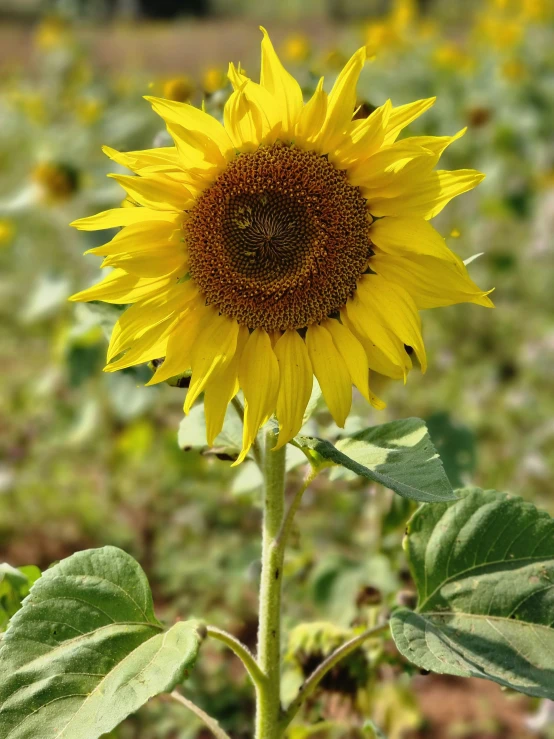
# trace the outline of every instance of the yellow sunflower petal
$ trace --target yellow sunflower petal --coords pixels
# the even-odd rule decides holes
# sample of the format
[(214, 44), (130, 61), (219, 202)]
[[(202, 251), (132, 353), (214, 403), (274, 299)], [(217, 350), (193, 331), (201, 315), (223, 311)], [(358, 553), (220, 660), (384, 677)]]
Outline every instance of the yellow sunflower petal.
[(394, 107), (389, 118), (384, 144), (392, 144), (396, 139), (402, 130), (404, 128), (430, 108), (436, 102), (436, 97), (426, 99), (422, 99), (405, 105)]
[(414, 183), (420, 183), (428, 180), (445, 149), (464, 134), (466, 129), (462, 130), (453, 136), (436, 137), (432, 136), (422, 136), (406, 138), (387, 146), (370, 158), (352, 166), (348, 176), (351, 184), (360, 186), (366, 199), (399, 197), (414, 190)]
[(167, 347), (168, 339), (171, 330), (175, 323), (176, 319), (173, 317), (166, 319), (160, 324), (153, 327), (144, 333), (123, 356), (118, 360), (107, 364), (104, 368), (103, 372), (113, 372), (133, 366), (146, 363), (164, 356)]
[(239, 366), (239, 381), (245, 397), (245, 408), (243, 432), (243, 447), (240, 455), (234, 465), (238, 464), (244, 460), (259, 430), (275, 410), (279, 385), (279, 365), (271, 344), (270, 336), (261, 329), (256, 329), (250, 334), (243, 351)]
[(181, 276), (186, 273), (187, 259), (183, 246), (178, 244), (169, 244), (161, 246), (155, 244), (141, 250), (136, 250), (131, 253), (123, 253), (107, 256), (102, 263), (101, 267), (111, 267), (124, 269), (127, 273), (141, 277), (159, 277), (173, 275)]
[(467, 131), (467, 127), (465, 127), (452, 136), (416, 136), (403, 139), (404, 143), (408, 143), (422, 147), (432, 151), (438, 160), (447, 147), (465, 135)]
[(372, 215), (379, 217), (384, 216), (419, 216), (427, 220), (436, 216), (451, 199), (474, 188), (484, 179), (484, 175), (474, 170), (457, 170), (453, 171), (436, 171), (431, 173), (414, 187), (395, 197), (384, 198), (377, 195), (368, 197), (368, 208)]
[(423, 339), (421, 333), (421, 320), (415, 303), (410, 295), (402, 286), (387, 280), (379, 274), (372, 274), (364, 276), (358, 283), (357, 293), (362, 301), (376, 318), (392, 333), (398, 337), (403, 344), (413, 348), (420, 363), (422, 372), (426, 371), (427, 365), (426, 354)]
[(352, 119), (356, 103), (356, 88), (358, 79), (366, 60), (366, 50), (364, 46), (353, 55), (339, 75), (328, 97), (326, 117), (316, 142), (317, 148), (320, 153), (326, 153), (332, 150), (341, 139)]
[(327, 111), (327, 95), (323, 88), (323, 78), (321, 78), (312, 97), (302, 109), (300, 113), (296, 127), (296, 142), (299, 144), (310, 144), (317, 139), (326, 117)]
[(312, 392), (313, 380), (312, 368), (306, 344), (297, 331), (288, 330), (279, 338), (274, 347), (274, 351), (278, 361), (280, 378), (276, 409), (276, 414), (279, 421), (280, 431), (276, 449), (280, 448), (296, 435), (302, 426), (304, 413)]
[(451, 262), (428, 255), (408, 255), (376, 254), (371, 259), (371, 268), (384, 278), (399, 285), (409, 292), (418, 308), (423, 309), (452, 305), (464, 302), (470, 302), (486, 307), (493, 307), (492, 301), (486, 296), (490, 293), (480, 289), (471, 279), (465, 265)]
[(379, 409), (386, 407), (384, 402), (377, 398), (371, 391), (369, 385), (369, 369), (367, 356), (363, 346), (348, 328), (335, 319), (329, 319), (321, 325), (330, 333), (336, 347), (346, 364), (353, 384), (357, 387), (362, 396), (375, 407)]
[(352, 122), (351, 129), (344, 141), (340, 143), (336, 150), (329, 153), (329, 160), (341, 168), (351, 165), (361, 160), (365, 160), (377, 152), (383, 143), (390, 112), (392, 108), (391, 101), (387, 100), (383, 105), (375, 109), (365, 120)]
[(171, 279), (166, 277), (146, 278), (127, 274), (124, 270), (116, 269), (111, 272), (99, 283), (89, 288), (72, 295), (69, 300), (75, 302), (101, 301), (114, 304), (130, 304), (162, 290), (170, 284)]
[[(235, 147), (242, 151), (249, 151), (253, 150), (263, 143), (269, 143), (279, 135), (281, 128), (280, 112), (267, 90), (248, 79), (230, 95), (224, 109), (224, 117), (225, 127)], [(229, 69), (234, 69), (232, 64)]]
[(410, 358), (406, 352), (403, 343), (398, 336), (381, 323), (378, 318), (361, 299), (357, 290), (355, 294), (346, 304), (344, 312), (347, 318), (347, 325), (352, 328), (354, 333), (366, 350), (369, 367), (375, 371), (394, 378), (406, 378), (408, 372), (412, 365)]
[(164, 211), (181, 212), (193, 204), (191, 193), (180, 183), (166, 176), (153, 174), (145, 176), (137, 176), (110, 174), (109, 177), (117, 181), (136, 202), (145, 207)]
[(222, 430), (227, 408), (230, 402), (239, 391), (238, 373), (240, 358), (249, 335), (248, 330), (245, 326), (239, 326), (236, 350), (234, 356), (230, 361), (215, 378), (211, 378), (207, 383), (204, 392), (204, 405), (206, 424), (207, 444), (212, 446), (216, 438)]
[(205, 309), (203, 301), (192, 301), (180, 316), (169, 336), (166, 351), (161, 357), (166, 357), (147, 384), (149, 386), (163, 382), (171, 378), (182, 374), (190, 369), (193, 349)]
[(192, 133), (197, 132), (207, 137), (216, 145), (223, 156), (228, 158), (233, 152), (233, 146), (224, 127), (216, 118), (189, 104), (176, 102), (164, 99), (147, 96), (146, 98), (151, 104), (155, 112), (163, 118), (166, 122), (180, 126)]
[(352, 397), (352, 386), (350, 373), (346, 363), (337, 349), (328, 330), (316, 324), (312, 324), (308, 328), (306, 334), (306, 343), (313, 370), (321, 388), (325, 400), (331, 414), (339, 427), (343, 427), (351, 407)]
[(384, 217), (373, 222), (370, 229), (370, 238), (373, 244), (383, 251), (393, 255), (405, 255), (416, 254), (432, 256), (452, 263), (459, 266), (464, 263), (448, 248), (444, 239), (429, 222), (422, 218), (412, 217)]
[(108, 146), (102, 146), (102, 152), (112, 160), (136, 173), (141, 173), (146, 169), (150, 171), (157, 169), (164, 171), (179, 171), (182, 167), (175, 147), (169, 147), (140, 151), (120, 152)]
[(359, 323), (355, 323), (351, 320), (352, 312), (352, 308), (350, 308), (350, 316), (345, 308), (340, 313), (341, 321), (351, 332), (358, 340), (363, 347), (367, 357), (370, 370), (388, 377), (400, 380), (404, 379), (406, 375), (406, 371), (405, 367), (391, 361), (383, 351), (366, 335), (365, 330)]
[(114, 254), (131, 253), (145, 249), (145, 245), (166, 245), (172, 241), (179, 242), (182, 238), (182, 233), (174, 223), (159, 221), (135, 224), (125, 227), (118, 232), (110, 242), (88, 250), (85, 254), (93, 254), (99, 256), (106, 256)]
[(429, 171), (435, 164), (435, 159), (431, 151), (415, 145), (407, 143), (402, 140), (377, 152), (366, 160), (349, 168), (348, 173), (348, 180), (351, 185), (361, 187), (365, 196), (367, 189), (381, 197), (384, 189), (391, 185), (395, 185), (398, 179), (398, 173), (403, 171), (407, 165), (415, 160), (429, 160)]
[(207, 175), (216, 174), (221, 168), (225, 166), (227, 161), (215, 143), (205, 135), (196, 131), (189, 131), (183, 127), (175, 124), (167, 123), (167, 129), (174, 142), (176, 150), (183, 169), (187, 172), (191, 170), (204, 171)]
[(296, 80), (283, 66), (276, 53), (266, 30), (262, 26), (263, 39), (261, 45), (261, 68), (260, 83), (274, 98), (281, 113), (283, 124), (283, 135), (289, 137), (293, 135), (294, 129), (303, 105), (303, 97), (301, 88)]
[(203, 318), (192, 353), (191, 362), (192, 376), (183, 411), (188, 414), (193, 404), (211, 378), (215, 378), (219, 373), (231, 360), (236, 350), (239, 326), (236, 321), (220, 314), (213, 308), (208, 308)]
[(108, 349), (108, 361), (110, 361), (123, 351), (128, 349), (148, 331), (177, 314), (185, 308), (186, 304), (195, 298), (197, 293), (197, 286), (191, 282), (180, 285), (173, 285), (151, 297), (133, 305), (124, 312), (118, 320), (114, 328)]
[(174, 212), (165, 211), (147, 208), (133, 207), (126, 207), (112, 209), (90, 216), (75, 220), (70, 225), (80, 230), (89, 231), (108, 229), (151, 221), (164, 221), (176, 223), (181, 216)]
[(259, 145), (263, 138), (263, 124), (261, 114), (256, 107), (252, 106), (246, 97), (243, 90), (237, 90), (232, 93), (227, 102), (224, 109), (224, 114), (225, 126), (236, 149), (243, 150), (254, 150)]

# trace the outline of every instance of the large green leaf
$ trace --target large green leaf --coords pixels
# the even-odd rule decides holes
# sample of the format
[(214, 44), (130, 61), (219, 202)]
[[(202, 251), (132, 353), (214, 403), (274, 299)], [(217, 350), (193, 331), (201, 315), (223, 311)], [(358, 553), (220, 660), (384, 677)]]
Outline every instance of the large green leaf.
[(166, 632), (154, 616), (152, 598), (146, 578), (137, 561), (115, 546), (76, 553), (44, 573), (32, 588), (22, 607), (12, 620), (0, 648), (0, 739), (96, 739), (112, 729), (154, 695), (170, 690), (183, 679), (195, 661), (201, 641), (199, 625), (192, 622), (177, 623)]
[(453, 487), (458, 488), (470, 484), (476, 468), (477, 459), (475, 435), (468, 427), (452, 419), (448, 412), (438, 412), (425, 419), (433, 443), (439, 453), (447, 475)]
[(420, 667), (439, 673), (486, 678), (532, 695), (554, 699), (554, 520), (527, 502), (498, 492), (468, 489), (460, 492), (463, 498), (450, 505), (423, 506), (414, 515), (408, 525), (406, 547), (418, 593), (418, 604), (416, 610), (400, 609), (393, 614), (391, 626), (396, 645), (405, 657)]
[(358, 475), (379, 483), (405, 497), (424, 502), (448, 501), (456, 499), (444, 470), (442, 463), (430, 439), (425, 423), (419, 418), (409, 418), (366, 429), (350, 437), (342, 438), (334, 447), (330, 442), (313, 437), (299, 436), (293, 442), (305, 451), (313, 463), (321, 466), (338, 465)]

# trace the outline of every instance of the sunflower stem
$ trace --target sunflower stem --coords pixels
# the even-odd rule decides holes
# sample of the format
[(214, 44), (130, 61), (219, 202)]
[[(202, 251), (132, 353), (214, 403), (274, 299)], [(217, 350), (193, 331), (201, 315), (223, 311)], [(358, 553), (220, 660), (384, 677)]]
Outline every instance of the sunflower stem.
[(264, 490), (262, 536), (262, 565), (259, 602), (258, 652), (257, 657), (259, 666), (265, 676), (265, 682), (257, 685), (256, 739), (277, 739), (280, 735), (278, 727), (281, 714), (280, 689), (281, 665), (280, 633), (281, 627), (281, 585), (285, 542), (279, 536), (284, 519), (284, 498), (286, 446), (278, 450), (273, 450), (277, 440), (277, 435), (273, 429), (266, 433), (263, 470), (264, 478)]

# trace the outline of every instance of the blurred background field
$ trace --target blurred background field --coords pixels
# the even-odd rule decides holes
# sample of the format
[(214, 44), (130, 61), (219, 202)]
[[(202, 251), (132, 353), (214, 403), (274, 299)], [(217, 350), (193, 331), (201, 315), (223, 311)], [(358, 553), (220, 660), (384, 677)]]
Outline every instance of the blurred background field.
[[(349, 429), (412, 415), (426, 418), (454, 486), (471, 483), (519, 494), (554, 514), (554, 7), (549, 0), (489, 0), (485, 2), (340, 0), (144, 2), (0, 0), (0, 562), (43, 567), (80, 549), (114, 543), (132, 553), (148, 572), (159, 609), (169, 621), (198, 614), (254, 645), (259, 545), (259, 482), (248, 462), (236, 471), (216, 455), (203, 453), (195, 415), (181, 427), (183, 390), (167, 386), (143, 389), (150, 372), (146, 367), (103, 375), (107, 330), (115, 318), (108, 307), (68, 304), (68, 295), (99, 280), (98, 258), (81, 254), (111, 235), (70, 230), (69, 221), (120, 204), (123, 193), (105, 174), (118, 168), (101, 153), (102, 144), (125, 150), (167, 145), (167, 136), (142, 96), (150, 94), (201, 104), (218, 116), (229, 92), (225, 76), (227, 61), (240, 61), (250, 74), (258, 72), (259, 22), (267, 26), (285, 62), (309, 94), (322, 74), (329, 86), (349, 54), (365, 43), (373, 58), (362, 74), (358, 100), (367, 112), (390, 97), (395, 105), (437, 94), (437, 104), (409, 131), (444, 136), (468, 126), (467, 134), (445, 153), (445, 167), (475, 167), (488, 175), (477, 191), (451, 204), (435, 223), (452, 249), (466, 259), (479, 255), (469, 268), (478, 285), (494, 288), (495, 311), (464, 305), (423, 314), (431, 367), (424, 377), (414, 370), (407, 385), (374, 383), (389, 407), (378, 415), (357, 398)], [(401, 548), (403, 528), (411, 509), (407, 502), (359, 481), (323, 478), (306, 498), (287, 566), (285, 626), (289, 629), (303, 621), (321, 622), (317, 628), (295, 630), (288, 646), (284, 688), (291, 696), (303, 672), (355, 623), (366, 621), (380, 604), (393, 605), (398, 590), (411, 590)], [(554, 736), (547, 707), (484, 683), (410, 674), (393, 651), (378, 656), (378, 681), (351, 664), (308, 708), (305, 722), (290, 737), (360, 737), (369, 735), (346, 727), (370, 716), (389, 739), (519, 739)], [(185, 692), (218, 717), (235, 738), (248, 737), (253, 696), (235, 660), (211, 645)], [(192, 739), (206, 736), (191, 718), (157, 699), (116, 732), (120, 739)], [(338, 436), (323, 407), (315, 414), (314, 431)], [(0, 612), (5, 605), (0, 574)]]

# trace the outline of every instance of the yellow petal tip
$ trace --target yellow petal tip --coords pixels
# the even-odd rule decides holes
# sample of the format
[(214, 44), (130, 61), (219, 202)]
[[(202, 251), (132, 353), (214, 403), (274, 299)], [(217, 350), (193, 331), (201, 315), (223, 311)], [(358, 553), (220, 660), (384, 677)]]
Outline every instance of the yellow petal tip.
[(249, 447), (244, 448), (241, 452), (239, 456), (231, 465), (231, 467), (235, 467), (242, 463), (246, 457), (250, 449), (251, 444), (247, 446)]

